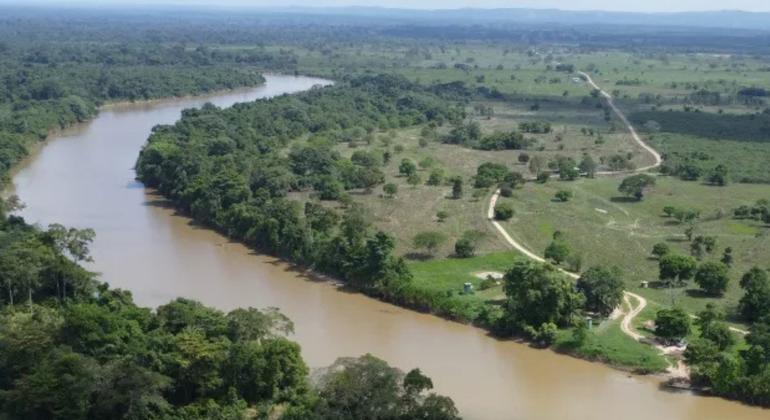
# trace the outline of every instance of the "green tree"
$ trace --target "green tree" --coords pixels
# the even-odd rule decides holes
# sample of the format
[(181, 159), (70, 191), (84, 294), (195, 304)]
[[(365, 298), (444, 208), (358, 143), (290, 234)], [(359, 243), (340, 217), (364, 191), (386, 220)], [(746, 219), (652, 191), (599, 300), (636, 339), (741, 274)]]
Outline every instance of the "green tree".
[(572, 191), (560, 190), (555, 195), (555, 199), (560, 202), (568, 202), (572, 197)]
[(434, 186), (439, 186), (443, 184), (445, 175), (443, 168), (435, 168), (431, 170), (431, 171), (427, 181), (426, 180), (427, 185)]
[(699, 328), (701, 338), (708, 340), (714, 343), (719, 350), (722, 351), (735, 344), (735, 337), (724, 321), (724, 315), (716, 309), (715, 305), (709, 303), (704, 311), (699, 312), (697, 320), (695, 321)]
[(571, 325), (574, 317), (582, 306), (584, 302), (584, 297), (574, 289), (572, 282), (551, 265), (520, 260), (515, 262), (513, 266), (505, 275), (503, 288), (506, 295), (506, 302), (504, 306), (505, 314), (503, 329), (508, 332), (519, 331), (524, 331), (525, 327), (538, 328), (547, 322), (560, 326)]
[(407, 177), (417, 172), (417, 167), (414, 162), (408, 159), (403, 159), (399, 166), (399, 173), (403, 176)]
[(386, 197), (388, 198), (392, 198), (396, 195), (398, 191), (398, 187), (396, 184), (392, 183), (388, 183), (383, 186), (383, 191)]
[(494, 215), (495, 219), (503, 221), (511, 219), (515, 213), (513, 206), (508, 203), (497, 203), (494, 209)]
[(668, 254), (671, 252), (669, 245), (665, 243), (656, 243), (653, 247), (652, 251), (652, 255), (658, 258), (659, 259)]
[(456, 177), (452, 179), (452, 198), (454, 199), (458, 199), (462, 198), (463, 194), (463, 179), (460, 177)]
[(474, 256), (476, 251), (476, 246), (471, 239), (467, 238), (461, 238), (456, 241), (455, 246), (455, 255), (460, 258), (469, 258)]
[(733, 251), (731, 247), (726, 247), (723, 252), (722, 259), (721, 257), (721, 262), (729, 267), (731, 267), (733, 263), (733, 255), (732, 253)]
[(621, 281), (619, 270), (597, 266), (590, 268), (583, 273), (577, 282), (577, 289), (583, 293), (586, 298), (586, 309), (599, 313), (605, 316), (609, 315), (616, 308), (620, 305), (623, 296), (624, 286), (622, 279)]
[(5, 412), (9, 413), (13, 418), (45, 418), (78, 419), (86, 418), (93, 404), (92, 397), (97, 388), (96, 378), (98, 370), (98, 363), (92, 359), (65, 349), (56, 349), (42, 358), (32, 369), (30, 373), (16, 380), (11, 390), (5, 391), (3, 396)]
[(459, 419), (457, 410), (450, 399), (433, 394), (426, 394), (432, 387), (432, 381), (415, 369), (405, 375), (398, 370), (389, 366), (383, 361), (368, 354), (359, 358), (347, 358), (339, 359), (321, 374), (319, 380), (319, 400), (314, 408), (311, 418), (323, 420), (394, 419), (415, 419), (420, 418), (440, 420), (454, 420)]
[(571, 158), (563, 158), (559, 158), (557, 163), (559, 174), (560, 179), (565, 180), (573, 180), (577, 179), (580, 173), (578, 169), (575, 161)]
[(560, 264), (566, 260), (570, 254), (570, 249), (568, 245), (562, 240), (556, 240), (552, 241), (547, 247), (544, 254), (545, 258), (552, 261), (557, 264)]
[(690, 332), (691, 325), (689, 315), (680, 308), (674, 308), (670, 309), (663, 309), (657, 312), (655, 320), (655, 335), (667, 341), (677, 341), (686, 337)]
[(533, 174), (537, 176), (541, 174), (546, 168), (547, 164), (545, 158), (539, 155), (534, 155), (529, 161), (529, 166), (528, 164), (529, 171)]
[(719, 164), (708, 174), (707, 179), (708, 182), (713, 185), (722, 186), (726, 185), (728, 181), (728, 170), (725, 165)]
[(637, 200), (641, 200), (648, 189), (649, 189), (655, 185), (655, 178), (649, 175), (643, 174), (629, 176), (623, 180), (618, 188), (618, 191)]
[(413, 246), (417, 249), (422, 249), (426, 250), (430, 254), (435, 254), (436, 250), (447, 240), (446, 235), (440, 232), (436, 231), (424, 231), (426, 232), (421, 232), (414, 236), (413, 241)]
[(740, 299), (739, 306), (739, 310), (743, 318), (749, 322), (755, 322), (766, 316), (770, 315), (770, 281), (768, 277), (767, 271), (757, 267), (754, 267), (743, 275), (740, 281), (740, 285), (744, 292), (744, 296)]
[(493, 185), (504, 181), (509, 172), (508, 168), (505, 165), (487, 162), (482, 164), (477, 168), (477, 172), (475, 178), (475, 188), (487, 188)]
[(417, 173), (416, 172), (411, 174), (410, 174), (407, 179), (407, 183), (409, 183), (413, 188), (421, 184), (422, 180), (421, 176)]
[(672, 285), (677, 284), (682, 284), (693, 277), (696, 271), (697, 265), (695, 259), (689, 256), (683, 256), (675, 254), (667, 254), (659, 259), (659, 279)]
[(40, 242), (33, 238), (14, 242), (0, 253), (0, 276), (5, 284), (9, 304), (13, 306), (16, 294), (22, 292), (26, 294), (28, 303), (31, 307), (34, 292), (42, 285), (40, 275), (47, 262), (52, 256)]
[(698, 267), (694, 277), (695, 281), (705, 293), (714, 296), (719, 296), (723, 295), (727, 288), (729, 282), (728, 267), (724, 264), (720, 262), (705, 262)]
[(596, 173), (597, 165), (591, 156), (587, 154), (584, 154), (581, 161), (579, 165), (580, 172), (584, 173), (588, 178), (594, 178)]
[(478, 246), (485, 238), (487, 236), (485, 232), (477, 230), (469, 230), (464, 232), (460, 239), (459, 238), (455, 244), (455, 255), (461, 258), (468, 258), (474, 256)]

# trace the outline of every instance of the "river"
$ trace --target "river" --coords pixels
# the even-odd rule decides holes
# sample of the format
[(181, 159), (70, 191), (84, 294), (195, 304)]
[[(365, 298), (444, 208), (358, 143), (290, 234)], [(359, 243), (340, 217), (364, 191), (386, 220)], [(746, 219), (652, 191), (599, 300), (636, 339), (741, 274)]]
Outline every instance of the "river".
[(465, 419), (769, 419), (770, 412), (723, 400), (661, 390), (657, 378), (634, 376), (607, 367), (507, 341), (497, 341), (478, 329), (392, 306), (363, 296), (340, 291), (332, 285), (306, 278), (275, 258), (259, 255), (213, 232), (195, 226), (134, 180), (133, 165), (153, 126), (178, 120), (181, 110), (211, 102), (219, 106), (308, 89), (325, 81), (306, 77), (268, 76), (265, 86), (210, 96), (106, 106), (94, 121), (63, 131), (27, 159), (13, 176), (13, 188), (27, 206), (21, 213), (29, 221), (45, 225), (56, 222), (79, 228), (91, 227), (98, 233), (92, 249), (95, 262), (89, 266), (113, 286), (131, 290), (138, 304), (155, 307), (181, 295), (226, 310), (238, 307), (277, 307), (294, 321), (297, 333), (292, 337), (301, 344), (306, 361), (312, 368), (328, 365), (338, 357), (372, 353), (405, 370), (418, 366), (435, 381), (436, 390), (453, 398)]

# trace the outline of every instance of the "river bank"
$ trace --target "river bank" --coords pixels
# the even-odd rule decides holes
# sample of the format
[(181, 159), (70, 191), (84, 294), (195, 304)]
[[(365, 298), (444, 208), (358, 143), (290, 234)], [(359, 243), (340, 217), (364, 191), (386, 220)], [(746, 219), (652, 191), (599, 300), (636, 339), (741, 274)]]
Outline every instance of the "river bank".
[[(197, 226), (168, 206), (167, 202), (134, 181), (133, 161), (154, 125), (172, 123), (183, 109), (204, 103), (192, 99), (148, 107), (134, 105), (102, 112), (94, 121), (47, 144), (19, 170), (14, 180), (14, 190), (28, 206), (21, 214), (31, 222), (52, 223), (94, 228), (98, 234), (92, 248), (95, 262), (88, 267), (112, 279), (112, 286), (132, 290), (138, 303), (152, 307), (182, 295), (225, 310), (243, 306), (278, 307), (296, 323), (296, 340), (303, 346), (303, 354), (311, 367), (328, 366), (337, 356), (372, 353), (405, 370), (417, 366), (433, 378), (437, 391), (452, 397), (466, 419), (524, 418), (528, 419), (659, 418), (694, 419), (736, 417), (751, 419), (764, 419), (766, 411), (718, 399), (660, 391), (660, 381), (652, 377), (637, 377), (600, 365), (525, 346), (510, 340), (496, 340), (480, 329), (384, 303), (312, 278), (275, 258), (261, 255), (212, 231)], [(226, 95), (211, 100), (219, 106), (312, 87), (318, 80), (288, 77), (268, 78), (268, 84), (245, 95)]]

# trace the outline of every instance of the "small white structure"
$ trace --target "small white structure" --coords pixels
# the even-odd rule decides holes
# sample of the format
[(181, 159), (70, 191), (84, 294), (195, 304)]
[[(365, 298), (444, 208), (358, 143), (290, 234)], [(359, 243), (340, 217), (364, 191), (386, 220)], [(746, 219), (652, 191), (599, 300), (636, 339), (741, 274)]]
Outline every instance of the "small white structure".
[(649, 281), (642, 281), (641, 283), (641, 287), (646, 289), (649, 288)]
[(473, 287), (472, 283), (468, 282), (467, 282), (465, 283), (464, 284), (464, 293), (467, 294), (472, 294), (473, 292)]

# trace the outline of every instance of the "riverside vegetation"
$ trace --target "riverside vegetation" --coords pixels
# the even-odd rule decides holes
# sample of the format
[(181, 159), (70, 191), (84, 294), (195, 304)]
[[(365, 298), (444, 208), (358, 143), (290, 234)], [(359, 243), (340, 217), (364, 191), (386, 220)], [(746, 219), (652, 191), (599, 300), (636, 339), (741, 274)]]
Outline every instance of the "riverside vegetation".
[[(344, 358), (310, 379), (298, 345), (285, 337), (294, 330), (291, 321), (276, 310), (236, 309), (226, 314), (190, 300), (180, 298), (153, 310), (136, 306), (129, 291), (112, 289), (77, 263), (90, 259), (88, 248), (94, 232), (51, 225), (46, 231), (26, 224), (21, 218), (4, 215), (0, 221), (0, 274), (3, 280), (0, 308), (0, 418), (25, 418), (98, 419), (102, 418), (155, 419), (229, 419), (278, 417), (286, 419), (309, 419), (372, 418), (373, 413), (395, 419), (431, 418), (458, 419), (457, 411), (450, 399), (428, 392), (433, 386), (431, 380), (416, 369), (405, 374), (369, 354), (357, 359)], [(6, 210), (12, 210), (11, 202), (4, 204)], [(371, 397), (365, 404), (362, 395)]]

